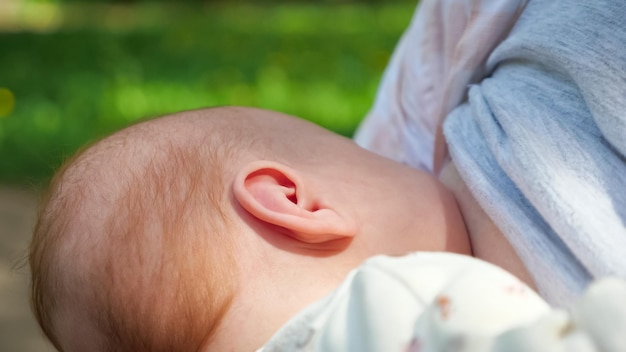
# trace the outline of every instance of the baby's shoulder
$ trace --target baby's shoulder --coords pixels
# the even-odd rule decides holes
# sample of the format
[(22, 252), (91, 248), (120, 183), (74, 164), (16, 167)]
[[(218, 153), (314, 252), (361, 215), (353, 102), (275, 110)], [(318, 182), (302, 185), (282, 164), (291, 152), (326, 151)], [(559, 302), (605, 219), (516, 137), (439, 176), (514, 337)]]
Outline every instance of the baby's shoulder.
[(428, 341), (438, 341), (460, 336), (489, 336), (535, 319), (549, 310), (548, 305), (536, 294), (518, 279), (498, 267), (472, 257), (449, 253), (419, 252), (399, 257), (380, 256), (372, 258), (350, 273), (342, 285), (331, 294), (302, 312), (279, 331), (264, 349), (265, 352), (276, 350), (313, 351), (385, 351), (404, 350), (416, 337)]

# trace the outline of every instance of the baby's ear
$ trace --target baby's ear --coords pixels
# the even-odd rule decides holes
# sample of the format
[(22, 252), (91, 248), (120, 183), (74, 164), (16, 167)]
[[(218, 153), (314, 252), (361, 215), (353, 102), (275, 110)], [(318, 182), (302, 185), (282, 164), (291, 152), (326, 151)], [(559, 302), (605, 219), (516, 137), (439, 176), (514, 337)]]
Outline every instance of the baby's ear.
[(298, 240), (308, 243), (320, 243), (342, 238), (353, 237), (356, 233), (356, 226), (352, 220), (341, 215), (329, 204), (325, 204), (316, 198), (316, 191), (311, 183), (307, 183), (306, 178), (300, 173), (283, 164), (271, 161), (260, 160), (249, 163), (240, 170), (235, 179), (233, 186), (234, 196), (238, 203), (249, 213), (260, 221), (286, 229), (288, 234)]

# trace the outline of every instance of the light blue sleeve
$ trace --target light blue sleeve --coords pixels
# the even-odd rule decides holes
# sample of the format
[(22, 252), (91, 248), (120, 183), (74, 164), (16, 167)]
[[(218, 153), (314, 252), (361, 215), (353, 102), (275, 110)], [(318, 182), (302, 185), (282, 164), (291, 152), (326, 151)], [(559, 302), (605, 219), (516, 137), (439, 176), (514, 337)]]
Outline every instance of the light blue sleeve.
[(477, 200), (515, 248), (533, 276), (543, 296), (555, 305), (566, 306), (594, 279), (610, 275), (626, 278), (626, 184), (626, 2), (619, 0), (530, 0), (509, 37), (497, 47), (488, 60), (492, 75), (470, 89), (468, 101), (448, 115), (444, 128), (451, 155), (462, 177)]

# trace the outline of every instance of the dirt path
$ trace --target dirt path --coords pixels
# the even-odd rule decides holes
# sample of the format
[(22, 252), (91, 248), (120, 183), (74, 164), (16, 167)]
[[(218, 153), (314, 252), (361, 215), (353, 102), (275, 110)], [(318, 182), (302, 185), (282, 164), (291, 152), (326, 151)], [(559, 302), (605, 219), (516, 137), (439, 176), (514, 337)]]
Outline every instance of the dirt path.
[(35, 192), (3, 186), (0, 186), (0, 351), (15, 352), (32, 352), (53, 351), (41, 336), (28, 305), (27, 293), (28, 281), (27, 268), (11, 269), (17, 260), (23, 257), (25, 249), (30, 237), (36, 210), (37, 198)]

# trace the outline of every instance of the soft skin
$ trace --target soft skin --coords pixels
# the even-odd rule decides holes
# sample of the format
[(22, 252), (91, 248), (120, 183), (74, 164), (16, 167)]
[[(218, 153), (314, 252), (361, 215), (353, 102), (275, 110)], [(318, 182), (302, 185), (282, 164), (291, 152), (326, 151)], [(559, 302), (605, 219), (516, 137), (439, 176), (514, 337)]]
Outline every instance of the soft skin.
[[(446, 251), (471, 254), (469, 241), (462, 218), (451, 193), (431, 175), (394, 162), (358, 147), (352, 141), (305, 121), (275, 112), (254, 109), (230, 108), (229, 112), (239, 116), (230, 123), (250, 124), (254, 121), (263, 121), (255, 130), (255, 139), (277, 142), (297, 157), (285, 157), (278, 160), (252, 158), (237, 161), (236, 171), (232, 180), (232, 209), (241, 220), (237, 253), (240, 277), (239, 291), (210, 344), (210, 349), (242, 351), (257, 349), (283, 324), (305, 306), (327, 294), (339, 284), (348, 272), (367, 258), (379, 254), (400, 255), (413, 251)], [(220, 110), (208, 110), (209, 114), (220, 114)]]
[[(141, 165), (161, 144), (186, 146), (227, 139), (255, 146), (244, 153), (233, 153), (223, 162), (227, 165), (222, 178), (227, 201), (222, 212), (234, 221), (227, 232), (235, 240), (231, 249), (236, 260), (231, 271), (236, 289), (231, 303), (214, 332), (201, 341), (201, 350), (248, 351), (261, 347), (281, 325), (303, 308), (332, 291), (349, 272), (369, 257), (380, 254), (401, 255), (415, 251), (444, 251), (472, 255), (472, 245), (483, 251), (491, 246), (499, 253), (507, 253), (508, 262), (495, 258), (495, 263), (518, 275), (525, 272), (507, 242), (496, 234), (494, 238), (481, 237), (471, 245), (466, 223), (469, 218), (470, 230), (480, 231), (476, 224), (485, 223), (484, 215), (473, 213), (461, 192), (464, 219), (453, 193), (432, 175), (403, 165), (362, 149), (351, 141), (306, 121), (279, 113), (260, 109), (228, 107), (185, 112), (141, 123), (119, 132), (87, 149), (79, 158), (100, 181), (88, 189), (95, 193), (81, 208), (82, 226), (98, 228), (97, 219), (117, 210), (104, 208), (97, 200), (117, 197), (115, 185), (124, 184), (119, 172), (111, 169), (111, 165)], [(59, 338), (68, 351), (93, 349), (98, 332), (80, 319), (81, 310), (74, 305), (60, 312)], [(89, 242), (90, 238), (81, 238), (89, 229), (81, 229), (64, 241)], [(88, 177), (79, 167), (70, 172), (77, 179)], [(216, 253), (208, 248), (203, 255), (209, 256)], [(79, 270), (87, 263), (77, 263), (73, 267)], [(84, 260), (92, 260), (85, 253)], [(452, 186), (460, 183), (453, 179)]]

